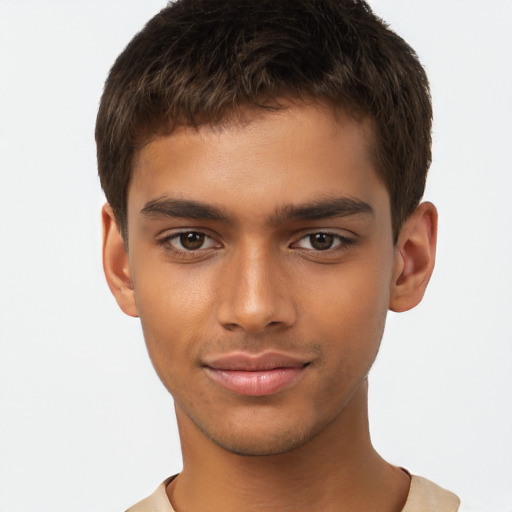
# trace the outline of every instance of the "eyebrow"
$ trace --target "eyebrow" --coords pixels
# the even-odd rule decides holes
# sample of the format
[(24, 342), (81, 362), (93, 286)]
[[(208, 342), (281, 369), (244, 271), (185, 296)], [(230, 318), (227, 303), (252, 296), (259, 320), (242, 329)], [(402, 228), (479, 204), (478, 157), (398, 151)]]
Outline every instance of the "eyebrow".
[(345, 217), (345, 216), (361, 214), (370, 215), (374, 215), (374, 209), (367, 203), (357, 198), (345, 197), (335, 197), (330, 199), (314, 201), (299, 205), (286, 205), (279, 209), (275, 216), (274, 222), (278, 223), (287, 219), (300, 220), (320, 220), (326, 218)]
[[(289, 204), (279, 207), (269, 221), (273, 224), (279, 224), (288, 220), (320, 220), (326, 218), (342, 217), (359, 214), (374, 215), (374, 210), (369, 204), (359, 199), (343, 196), (345, 197), (336, 197), (324, 200), (319, 200), (297, 205)], [(160, 217), (187, 218), (199, 220), (212, 220), (232, 223), (230, 217), (223, 211), (217, 207), (196, 201), (163, 196), (146, 202), (140, 213), (148, 217)]]
[(148, 201), (142, 209), (141, 213), (146, 216), (151, 217), (172, 217), (179, 218), (202, 219), (214, 220), (228, 222), (228, 216), (218, 208), (202, 203), (191, 200), (178, 199), (178, 198), (161, 197), (156, 199)]

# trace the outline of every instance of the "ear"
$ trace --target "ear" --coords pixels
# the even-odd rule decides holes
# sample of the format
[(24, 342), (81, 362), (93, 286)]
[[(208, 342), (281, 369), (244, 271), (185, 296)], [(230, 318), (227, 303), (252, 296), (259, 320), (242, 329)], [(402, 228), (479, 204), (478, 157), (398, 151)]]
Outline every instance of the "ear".
[(393, 280), (391, 289), (389, 309), (396, 312), (406, 311), (418, 305), (422, 299), (434, 268), (437, 236), (437, 210), (433, 204), (426, 202), (419, 205), (412, 215), (406, 220), (400, 232), (395, 250), (395, 262)]
[(138, 313), (135, 301), (133, 283), (131, 278), (129, 262), (127, 251), (122, 237), (117, 225), (111, 206), (107, 202), (102, 209), (103, 239), (103, 265), (104, 271), (108, 285), (118, 304), (122, 311), (130, 316), (137, 317)]

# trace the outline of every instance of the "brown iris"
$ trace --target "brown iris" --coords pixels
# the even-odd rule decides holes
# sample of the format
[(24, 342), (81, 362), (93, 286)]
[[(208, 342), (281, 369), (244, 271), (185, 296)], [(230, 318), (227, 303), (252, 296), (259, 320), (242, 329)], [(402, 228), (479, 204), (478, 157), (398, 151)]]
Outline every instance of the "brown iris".
[(180, 242), (183, 247), (188, 250), (195, 250), (199, 249), (203, 246), (205, 239), (205, 235), (201, 233), (195, 232), (188, 232), (180, 234)]
[(334, 236), (329, 234), (323, 233), (317, 233), (309, 236), (310, 242), (312, 247), (316, 250), (322, 251), (330, 249), (332, 247), (334, 240)]

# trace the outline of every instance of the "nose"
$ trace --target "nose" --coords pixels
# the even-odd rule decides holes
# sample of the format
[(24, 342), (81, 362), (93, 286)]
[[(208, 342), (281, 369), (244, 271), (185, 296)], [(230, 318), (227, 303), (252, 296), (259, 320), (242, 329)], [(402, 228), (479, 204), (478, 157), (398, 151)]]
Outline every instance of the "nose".
[(219, 292), (221, 298), (218, 309), (218, 321), (226, 330), (233, 331), (239, 330), (252, 334), (262, 333), (270, 329), (286, 328), (292, 326), (296, 320), (296, 309), (290, 293), (289, 278), (284, 271), (277, 255), (268, 254), (263, 248), (249, 248), (240, 250), (227, 261), (223, 270)]

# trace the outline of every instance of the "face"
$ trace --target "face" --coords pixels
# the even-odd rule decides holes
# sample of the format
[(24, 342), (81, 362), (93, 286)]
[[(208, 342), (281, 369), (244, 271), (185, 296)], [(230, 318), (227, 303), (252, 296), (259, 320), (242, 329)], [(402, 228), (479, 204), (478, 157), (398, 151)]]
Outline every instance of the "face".
[(181, 128), (169, 136), (157, 138), (139, 151), (128, 196), (128, 273), (133, 286), (134, 310), (140, 317), (149, 353), (159, 377), (175, 399), (178, 415), (190, 420), (208, 439), (232, 452), (246, 454), (272, 454), (293, 450), (324, 431), (327, 426), (342, 419), (347, 406), (360, 389), (377, 354), (387, 313), (395, 258), (388, 194), (370, 159), (371, 131), (368, 125), (348, 118), (336, 119), (318, 106), (292, 106), (280, 112), (254, 115), (247, 124), (232, 124), (219, 128)]

